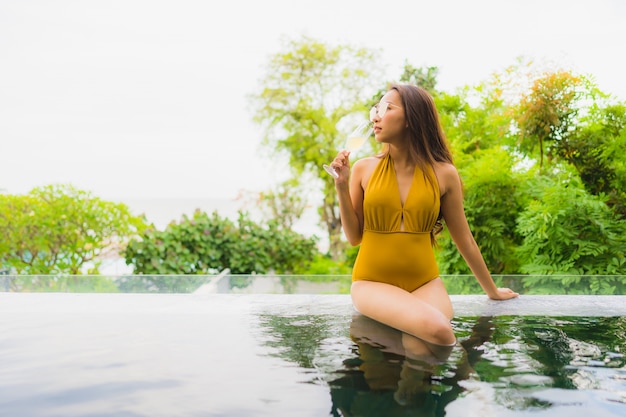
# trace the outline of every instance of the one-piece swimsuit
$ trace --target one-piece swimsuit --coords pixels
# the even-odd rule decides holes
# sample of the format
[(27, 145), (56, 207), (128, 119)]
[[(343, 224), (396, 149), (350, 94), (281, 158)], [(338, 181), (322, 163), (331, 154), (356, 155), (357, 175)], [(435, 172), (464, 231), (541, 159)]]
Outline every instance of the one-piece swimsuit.
[(435, 257), (430, 234), (434, 227), (440, 211), (440, 194), (436, 177), (432, 169), (426, 174), (416, 166), (406, 201), (402, 204), (398, 182), (392, 157), (388, 154), (383, 156), (372, 173), (365, 190), (363, 203), (364, 229), (361, 243), (352, 274), (352, 281), (364, 280), (382, 282), (397, 286), (411, 292), (439, 276), (439, 271)]

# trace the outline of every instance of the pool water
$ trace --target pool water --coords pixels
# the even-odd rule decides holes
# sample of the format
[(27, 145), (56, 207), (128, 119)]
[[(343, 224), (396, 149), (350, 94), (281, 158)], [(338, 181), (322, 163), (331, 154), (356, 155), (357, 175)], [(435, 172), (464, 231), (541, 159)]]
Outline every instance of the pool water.
[(574, 416), (597, 417), (626, 415), (626, 303), (624, 297), (524, 296), (504, 304), (473, 296), (452, 298), (457, 314), (453, 323), (459, 341), (455, 346), (445, 349), (435, 347), (357, 314), (346, 295), (120, 294), (0, 293), (0, 416), (76, 416), (233, 416), (471, 416)]
[(360, 316), (355, 316), (351, 324), (350, 341), (344, 341), (342, 366), (323, 366), (333, 401), (332, 416), (384, 416), (405, 415), (434, 416), (518, 416), (527, 415), (550, 416), (626, 416), (626, 362), (621, 352), (626, 348), (625, 319), (609, 317), (466, 317), (455, 320), (454, 325), (460, 343), (443, 357), (432, 354), (411, 355), (412, 348), (402, 339), (405, 335)]

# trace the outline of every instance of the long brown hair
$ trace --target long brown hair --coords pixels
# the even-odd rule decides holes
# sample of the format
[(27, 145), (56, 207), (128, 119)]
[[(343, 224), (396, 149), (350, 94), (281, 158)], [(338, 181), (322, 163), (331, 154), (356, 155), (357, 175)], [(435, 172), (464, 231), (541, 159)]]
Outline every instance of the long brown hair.
[[(446, 137), (442, 128), (434, 99), (428, 91), (418, 86), (407, 84), (392, 84), (388, 89), (398, 91), (404, 109), (409, 133), (409, 156), (419, 167), (433, 187), (437, 187), (432, 167), (437, 162), (445, 162), (453, 164), (453, 158)], [(431, 241), (435, 244), (435, 235), (441, 232), (443, 228), (442, 220), (440, 212), (434, 229), (431, 233)], [(389, 152), (389, 146), (385, 145), (382, 151), (383, 156)]]
[[(409, 156), (425, 173), (429, 171), (428, 167), (437, 162), (444, 162), (453, 163), (453, 158), (440, 122), (438, 112), (434, 100), (428, 91), (420, 87), (410, 84), (392, 84), (388, 89), (398, 91), (404, 109), (410, 137), (409, 148)], [(388, 144), (383, 149), (383, 154), (388, 153)]]

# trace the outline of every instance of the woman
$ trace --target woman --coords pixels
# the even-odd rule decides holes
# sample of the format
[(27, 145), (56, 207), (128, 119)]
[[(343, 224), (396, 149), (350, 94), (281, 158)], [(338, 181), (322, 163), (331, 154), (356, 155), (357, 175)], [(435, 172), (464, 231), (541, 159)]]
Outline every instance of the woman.
[(456, 340), (450, 321), (453, 316), (451, 301), (440, 278), (432, 247), (435, 229), (443, 218), (456, 245), (485, 292), (491, 299), (503, 300), (519, 296), (509, 288), (497, 288), (487, 268), (481, 253), (471, 233), (464, 213), (462, 187), (459, 175), (453, 163), (440, 123), (433, 99), (424, 89), (412, 85), (398, 84), (392, 86), (370, 113), (376, 141), (385, 145), (381, 154), (356, 161), (351, 171), (348, 151), (341, 151), (331, 164), (339, 175), (335, 180), (344, 234), (352, 245), (361, 245), (353, 270), (351, 294), (355, 308), (364, 315), (433, 344), (452, 346)]

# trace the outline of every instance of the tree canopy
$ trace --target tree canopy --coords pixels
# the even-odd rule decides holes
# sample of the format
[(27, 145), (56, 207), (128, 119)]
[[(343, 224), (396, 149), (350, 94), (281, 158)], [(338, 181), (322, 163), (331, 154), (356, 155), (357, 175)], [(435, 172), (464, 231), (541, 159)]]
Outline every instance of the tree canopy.
[(321, 223), (328, 232), (331, 254), (337, 259), (345, 247), (341, 238), (341, 224), (332, 178), (322, 169), (322, 165), (331, 161), (342, 147), (346, 137), (354, 122), (366, 118), (371, 98), (381, 84), (381, 70), (377, 64), (375, 51), (344, 45), (332, 46), (310, 38), (304, 38), (287, 41), (283, 50), (270, 58), (258, 92), (249, 97), (256, 113), (254, 119), (264, 128), (264, 142), (279, 155), (286, 155), (296, 180), (307, 172), (318, 181), (310, 187), (319, 187), (324, 197), (319, 206)]
[(0, 195), (0, 265), (19, 274), (80, 274), (86, 272), (93, 274), (98, 274), (102, 256), (120, 250), (135, 235), (145, 228), (144, 218), (132, 215), (126, 205), (102, 200), (89, 192), (77, 189), (69, 185), (51, 185), (37, 188), (25, 195)]

